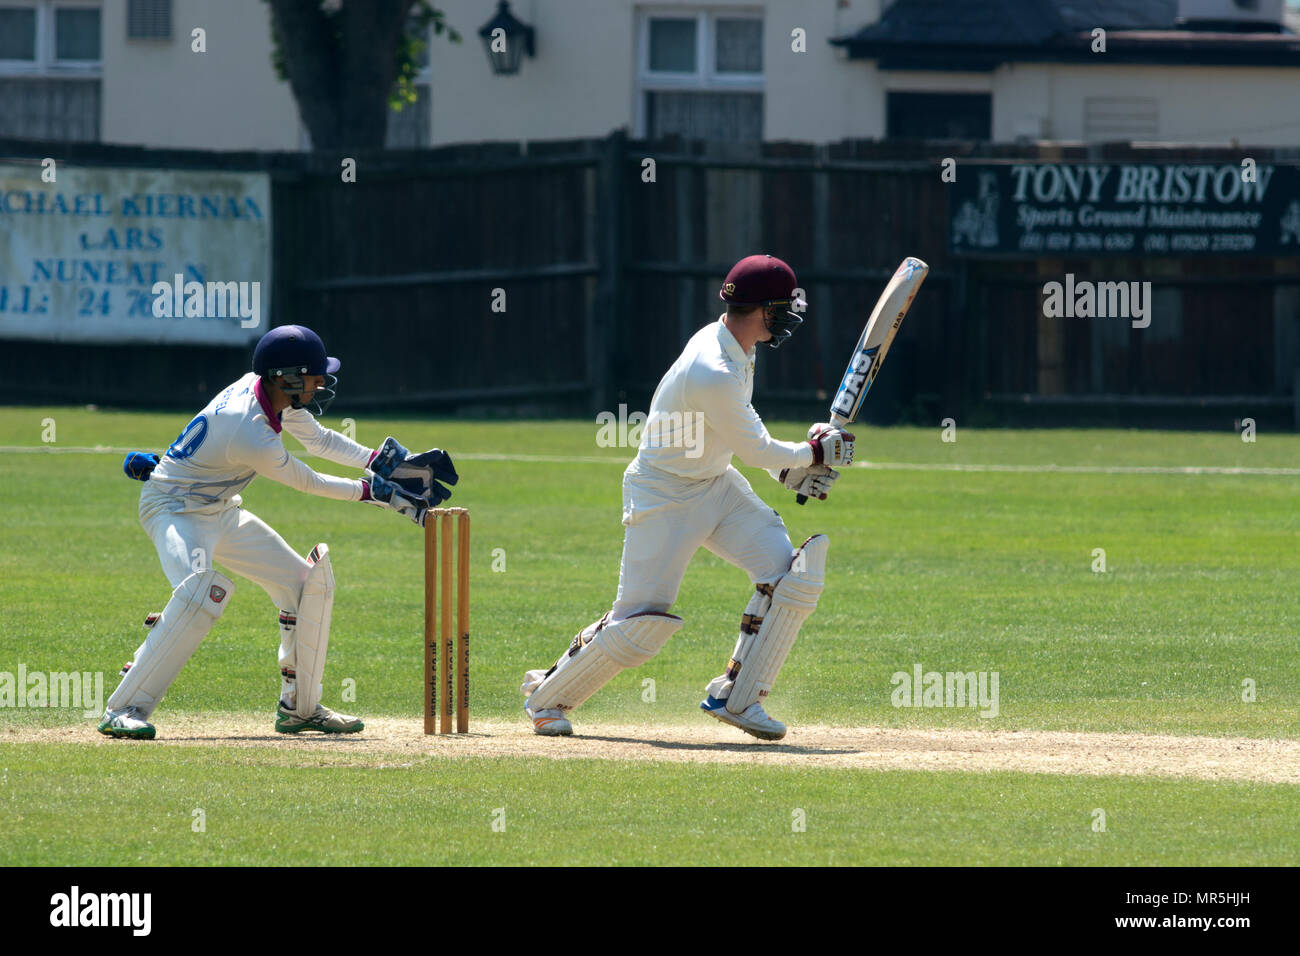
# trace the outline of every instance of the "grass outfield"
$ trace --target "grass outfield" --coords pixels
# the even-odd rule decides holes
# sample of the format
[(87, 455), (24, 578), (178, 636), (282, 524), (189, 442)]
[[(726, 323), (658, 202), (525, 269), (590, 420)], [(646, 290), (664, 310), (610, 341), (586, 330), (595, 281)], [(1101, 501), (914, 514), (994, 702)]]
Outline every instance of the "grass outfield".
[[(34, 744), (0, 746), (6, 776), (0, 784), (0, 865), (295, 865), (758, 865), (1294, 865), (1299, 844), (1294, 786), (1008, 773), (889, 772), (530, 758), (432, 759), (353, 767), (350, 759), (214, 747), (109, 746), (94, 748)], [(1105, 810), (1105, 832), (1093, 831), (1096, 809)], [(121, 808), (132, 807), (135, 824), (128, 824)]]
[[(860, 458), (918, 465), (1059, 465), (1093, 472), (850, 469), (828, 502), (800, 507), (763, 472), (744, 469), (758, 493), (780, 510), (796, 542), (817, 530), (832, 536), (826, 592), (784, 670), (768, 709), (790, 724), (1007, 730), (1056, 730), (1300, 738), (1300, 660), (1295, 639), (1300, 543), (1295, 474), (1106, 473), (1112, 467), (1294, 469), (1300, 462), (1300, 436), (1264, 434), (1252, 445), (1231, 434), (1082, 431), (1036, 432), (959, 430), (957, 443), (942, 443), (937, 429), (858, 429)], [(1294, 861), (1300, 812), (1291, 785), (1011, 774), (920, 773), (571, 761), (429, 758), (410, 768), (305, 767), (273, 752), (43, 744), (1, 746), (0, 862), (66, 862), (75, 842), (108, 863), (122, 828), (94, 810), (105, 779), (138, 793), (159, 828), (143, 862), (274, 862), (266, 823), (302, 800), (305, 784), (340, 815), (321, 814), (313, 841), (322, 862), (524, 862), (547, 859), (540, 820), (594, 834), (567, 858), (573, 862), (707, 862), (710, 836), (771, 829), (789, 862), (1241, 863)], [(452, 503), (472, 509), (474, 717), (521, 720), (521, 671), (550, 663), (577, 629), (606, 611), (615, 591), (621, 542), (619, 468), (631, 451), (597, 447), (595, 423), (384, 420), (357, 417), (356, 439), (375, 446), (389, 433), (411, 448), (448, 447), (463, 477)], [(139, 485), (121, 475), (119, 453), (22, 453), (12, 448), (42, 446), (43, 419), (55, 420), (53, 451), (91, 447), (162, 449), (189, 416), (67, 409), (0, 408), (0, 671), (103, 671), (106, 694), (143, 635), (139, 620), (164, 604), (169, 590), (135, 514)], [(309, 498), (259, 479), (243, 500), (300, 551), (328, 541), (338, 584), (324, 702), (339, 706), (345, 679), (356, 683), (349, 713), (414, 719), (420, 713), (422, 548), (418, 529), (382, 509)], [(653, 662), (617, 678), (575, 716), (579, 734), (604, 722), (682, 724), (704, 719), (695, 709), (705, 684), (726, 663), (749, 587), (743, 574), (702, 551), (691, 565), (676, 609), (687, 624)], [(271, 714), (278, 689), (276, 611), (258, 587), (237, 578), (235, 599), (155, 714), (164, 737), (169, 714)], [(922, 668), (1000, 673), (999, 716), (984, 720), (973, 709), (892, 707), (890, 675)], [(28, 730), (82, 721), (78, 711), (5, 708), (0, 729)], [(484, 813), (504, 804), (514, 825), (495, 835)], [(1088, 812), (1100, 806), (1112, 817), (1108, 834), (1092, 834)], [(208, 834), (191, 834), (189, 812), (208, 803)], [(808, 832), (790, 834), (792, 808), (808, 810)], [(795, 439), (807, 425), (771, 424), (776, 436)], [(1108, 573), (1092, 573), (1093, 549), (1105, 548)], [(371, 826), (345, 809), (373, 807)], [(1254, 682), (1256, 700), (1242, 701), (1245, 680)], [(583, 818), (566, 801), (582, 792)]]

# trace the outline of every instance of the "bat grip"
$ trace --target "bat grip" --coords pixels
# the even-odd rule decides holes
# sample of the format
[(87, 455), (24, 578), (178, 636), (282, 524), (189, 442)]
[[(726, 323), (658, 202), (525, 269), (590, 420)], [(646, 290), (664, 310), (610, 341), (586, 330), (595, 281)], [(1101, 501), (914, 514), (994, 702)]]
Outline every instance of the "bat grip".
[(806, 495), (798, 494), (796, 497), (796, 501), (798, 505), (805, 505), (808, 499)]

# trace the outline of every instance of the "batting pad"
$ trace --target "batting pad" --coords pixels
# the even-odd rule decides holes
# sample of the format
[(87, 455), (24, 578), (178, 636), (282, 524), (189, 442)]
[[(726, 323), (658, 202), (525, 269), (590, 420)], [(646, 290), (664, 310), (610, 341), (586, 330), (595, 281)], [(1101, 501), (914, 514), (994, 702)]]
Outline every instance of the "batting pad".
[(727, 711), (738, 714), (768, 695), (790, 651), (802, 625), (814, 610), (824, 586), (825, 565), (829, 542), (825, 535), (814, 535), (795, 551), (790, 570), (776, 585), (769, 608), (757, 635), (739, 663), (739, 672), (726, 702)]
[(726, 700), (731, 693), (740, 670), (740, 662), (746, 659), (755, 641), (770, 608), (774, 586), (769, 584), (758, 584), (742, 615), (739, 636), (726, 670), (707, 685), (706, 694), (718, 700)]
[(294, 670), (296, 674), (296, 715), (305, 719), (312, 716), (320, 703), (322, 691), (321, 686), (329, 639), (334, 583), (327, 544), (321, 543), (312, 550), (307, 559), (310, 566), (298, 606), (295, 634)]
[(232, 581), (213, 570), (193, 573), (179, 585), (152, 627), (125, 676), (107, 702), (106, 709), (112, 712), (135, 706), (147, 719), (203, 638), (223, 613), (234, 590)]
[(623, 669), (638, 666), (653, 658), (667, 641), (683, 625), (683, 620), (675, 615), (655, 612), (645, 612), (601, 627), (590, 641), (578, 647), (570, 655), (566, 656), (528, 699), (527, 707), (533, 713), (552, 708), (568, 711), (578, 707)]

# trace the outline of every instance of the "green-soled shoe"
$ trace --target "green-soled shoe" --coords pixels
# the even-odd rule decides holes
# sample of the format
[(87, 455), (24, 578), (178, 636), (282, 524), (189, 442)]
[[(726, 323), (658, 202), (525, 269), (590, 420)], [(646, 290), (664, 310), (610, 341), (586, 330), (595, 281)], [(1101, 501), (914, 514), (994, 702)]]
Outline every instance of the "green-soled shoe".
[(364, 729), (364, 723), (357, 717), (339, 714), (319, 704), (311, 718), (303, 718), (281, 705), (277, 709), (275, 732), (295, 734), (307, 731), (329, 734), (357, 733)]
[(106, 711), (97, 729), (101, 734), (116, 738), (151, 740), (156, 737), (156, 728), (144, 719), (136, 708), (132, 707), (117, 711)]

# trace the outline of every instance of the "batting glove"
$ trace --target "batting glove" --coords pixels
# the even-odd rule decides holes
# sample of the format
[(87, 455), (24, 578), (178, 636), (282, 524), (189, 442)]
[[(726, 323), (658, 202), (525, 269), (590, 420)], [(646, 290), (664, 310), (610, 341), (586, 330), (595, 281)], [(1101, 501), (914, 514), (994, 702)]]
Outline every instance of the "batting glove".
[(806, 497), (814, 497), (825, 501), (834, 482), (839, 479), (841, 473), (823, 465), (814, 465), (808, 468), (785, 469), (781, 471), (778, 478), (786, 488), (793, 490)]
[(810, 427), (808, 434), (809, 442), (814, 454), (814, 464), (827, 466), (850, 465), (854, 458), (855, 436), (828, 423), (818, 423)]

